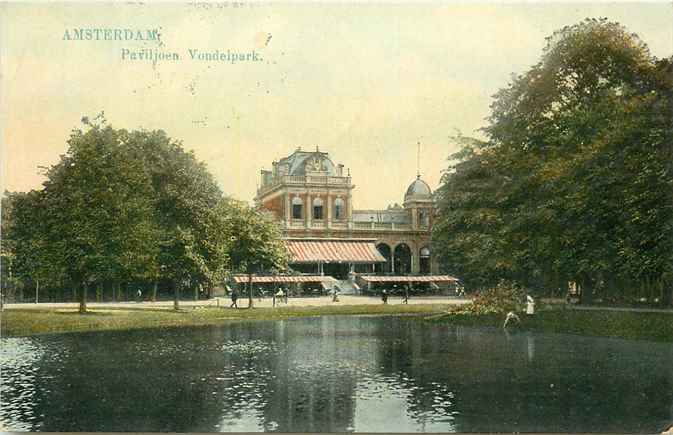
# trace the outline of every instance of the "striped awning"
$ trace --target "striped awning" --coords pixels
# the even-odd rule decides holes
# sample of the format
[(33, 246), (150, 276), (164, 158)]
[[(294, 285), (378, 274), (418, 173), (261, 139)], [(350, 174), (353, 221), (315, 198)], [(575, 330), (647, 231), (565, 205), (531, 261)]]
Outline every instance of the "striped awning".
[(379, 282), (435, 282), (455, 282), (460, 281), (456, 278), (451, 276), (445, 275), (437, 275), (415, 276), (376, 276), (362, 275), (358, 277), (366, 282), (370, 282), (374, 283)]
[[(252, 275), (252, 283), (296, 283), (319, 282), (333, 282), (337, 280), (330, 276), (310, 275), (301, 275), (291, 276), (287, 275), (265, 276)], [(237, 283), (246, 283), (250, 280), (248, 275), (235, 275), (233, 280)]]
[(291, 255), (291, 263), (377, 263), (384, 262), (387, 260), (379, 253), (373, 240), (357, 240), (351, 239), (337, 240), (333, 239), (325, 240), (315, 240), (287, 239), (285, 243)]

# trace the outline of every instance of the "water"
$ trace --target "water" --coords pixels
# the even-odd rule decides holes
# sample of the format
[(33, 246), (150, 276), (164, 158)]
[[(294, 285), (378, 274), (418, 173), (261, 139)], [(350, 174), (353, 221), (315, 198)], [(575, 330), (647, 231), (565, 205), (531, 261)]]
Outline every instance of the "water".
[(554, 334), (509, 333), (499, 330), (438, 325), (407, 318), (326, 317), (313, 319), (237, 324), (215, 327), (56, 335), (31, 338), (3, 338), (0, 355), (2, 370), (0, 422), (5, 430), (86, 431), (254, 432), (259, 431), (298, 432), (528, 432), (659, 432), (673, 423), (673, 345)]

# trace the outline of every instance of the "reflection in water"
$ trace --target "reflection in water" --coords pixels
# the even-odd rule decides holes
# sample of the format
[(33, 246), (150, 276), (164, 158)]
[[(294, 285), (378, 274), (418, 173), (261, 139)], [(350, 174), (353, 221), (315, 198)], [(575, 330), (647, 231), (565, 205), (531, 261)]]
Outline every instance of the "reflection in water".
[(2, 405), (0, 416), (3, 427), (15, 430), (71, 431), (278, 432), (461, 432), (518, 431), (594, 432), (603, 431), (654, 432), (671, 424), (673, 401), (673, 345), (609, 339), (511, 332), (440, 325), (404, 318), (325, 317), (314, 319), (236, 324), (216, 327), (58, 335), (32, 339), (2, 339)]
[(3, 429), (10, 427), (14, 430), (21, 431), (28, 431), (33, 430), (42, 415), (36, 415), (33, 408), (36, 398), (37, 381), (36, 377), (37, 367), (36, 363), (41, 357), (41, 349), (29, 339), (23, 338), (13, 338), (4, 340), (0, 349), (0, 361), (2, 361), (2, 381), (0, 385), (0, 398), (2, 406), (0, 410), (0, 422)]

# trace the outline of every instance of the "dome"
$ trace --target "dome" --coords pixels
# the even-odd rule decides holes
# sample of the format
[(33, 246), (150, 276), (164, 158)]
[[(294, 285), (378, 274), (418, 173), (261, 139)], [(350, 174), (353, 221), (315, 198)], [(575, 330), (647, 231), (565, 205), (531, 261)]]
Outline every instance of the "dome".
[(307, 172), (323, 172), (327, 175), (332, 176), (340, 176), (336, 167), (329, 157), (327, 153), (321, 152), (316, 150), (316, 152), (306, 152), (299, 149), (291, 155), (280, 160), (278, 164), (283, 164), (287, 166), (288, 170), (287, 175), (306, 175)]
[(421, 199), (431, 199), (432, 192), (428, 184), (420, 178), (420, 175), (418, 175), (416, 180), (413, 181), (409, 186), (407, 190), (404, 198), (405, 202), (410, 200)]

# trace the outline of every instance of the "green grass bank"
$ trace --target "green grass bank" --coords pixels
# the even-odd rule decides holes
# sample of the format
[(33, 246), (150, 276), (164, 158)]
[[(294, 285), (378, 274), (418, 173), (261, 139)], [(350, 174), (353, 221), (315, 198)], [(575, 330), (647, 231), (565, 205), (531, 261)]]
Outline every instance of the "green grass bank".
[[(537, 311), (532, 317), (520, 313), (521, 324), (508, 327), (512, 330), (524, 330), (554, 333), (561, 333), (591, 336), (600, 336), (663, 342), (673, 342), (673, 313), (654, 313), (607, 311), (584, 311), (560, 308)], [(498, 327), (502, 328), (505, 318), (504, 314), (444, 314), (430, 317), (429, 321), (447, 323), (466, 326)]]
[(303, 317), (311, 317), (325, 315), (399, 315), (406, 314), (431, 315), (446, 311), (449, 306), (445, 304), (391, 305), (371, 305), (319, 306), (240, 309), (205, 307), (195, 309), (190, 307), (177, 312), (165, 309), (118, 309), (110, 308), (90, 310), (88, 314), (80, 314), (74, 309), (52, 309), (46, 310), (28, 309), (24, 310), (16, 309), (2, 311), (0, 323), (2, 337), (23, 336), (50, 333), (94, 331), (99, 330), (123, 330), (143, 328), (161, 328), (185, 326), (214, 325), (237, 321), (276, 320)]
[[(81, 315), (73, 309), (23, 310), (15, 309), (3, 311), (0, 320), (1, 335), (5, 337), (57, 333), (105, 330), (123, 330), (145, 328), (168, 328), (185, 326), (215, 325), (241, 321), (274, 320), (327, 315), (405, 315), (409, 314), (424, 315), (428, 321), (466, 326), (502, 328), (505, 316), (501, 314), (480, 315), (474, 314), (445, 314), (450, 306), (443, 304), (422, 304), (416, 305), (368, 305), (322, 306), (237, 309), (209, 307), (187, 308), (178, 312), (165, 309), (140, 308), (136, 309), (110, 308), (92, 310), (87, 314)], [(521, 325), (514, 325), (512, 329), (591, 336), (600, 336), (663, 342), (673, 342), (673, 314), (601, 311), (583, 311), (554, 308), (540, 311), (533, 316), (521, 315)]]

